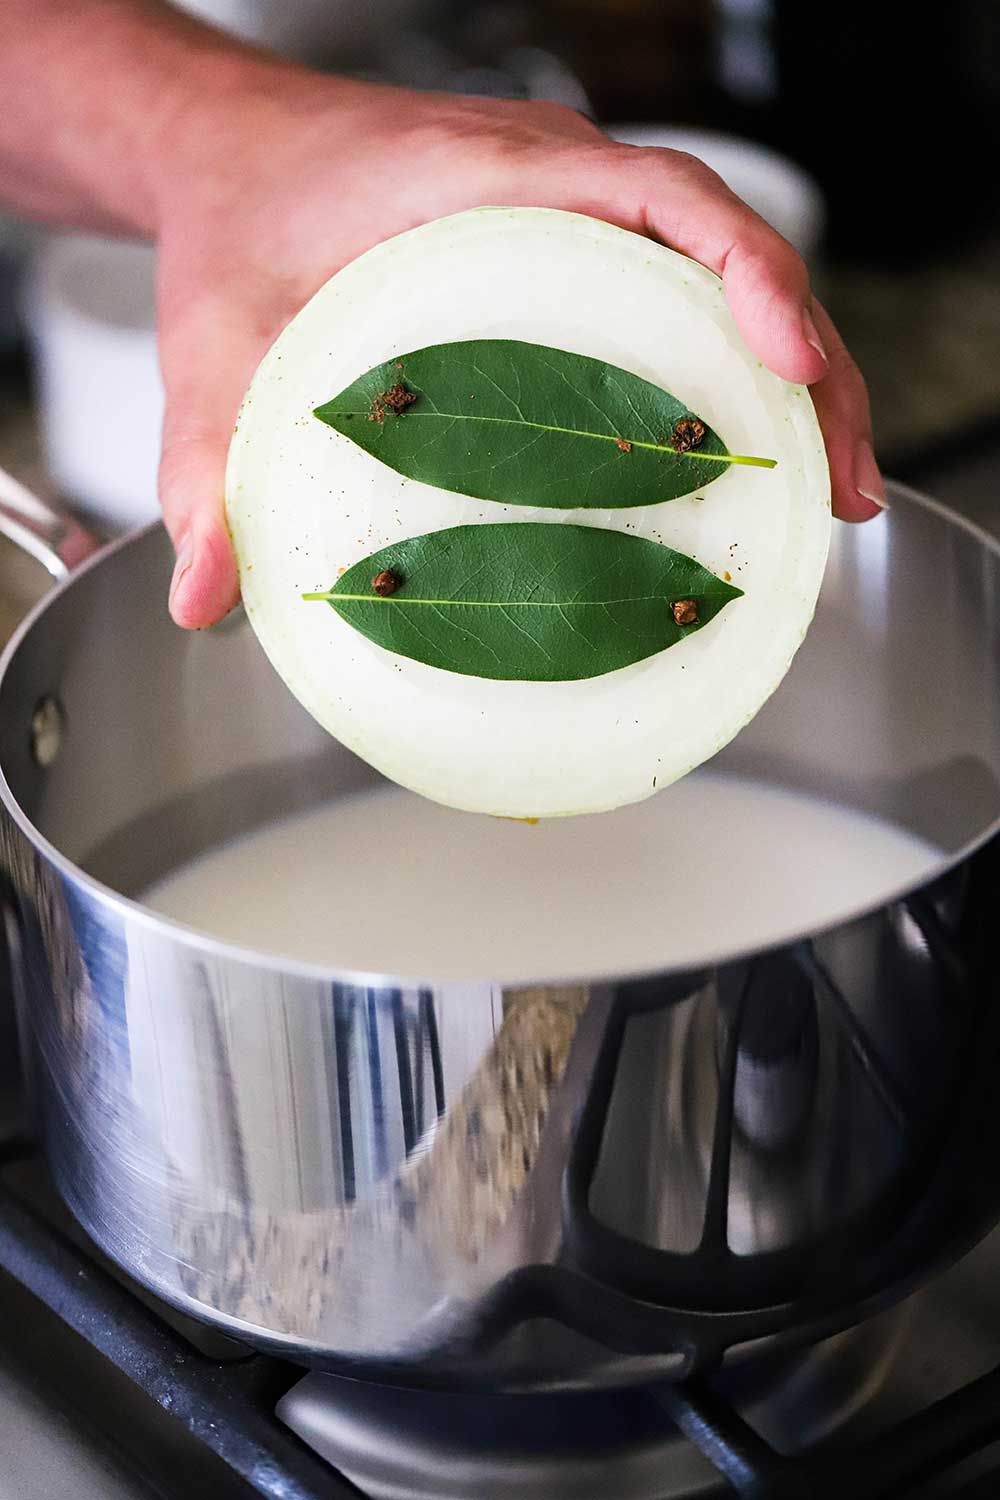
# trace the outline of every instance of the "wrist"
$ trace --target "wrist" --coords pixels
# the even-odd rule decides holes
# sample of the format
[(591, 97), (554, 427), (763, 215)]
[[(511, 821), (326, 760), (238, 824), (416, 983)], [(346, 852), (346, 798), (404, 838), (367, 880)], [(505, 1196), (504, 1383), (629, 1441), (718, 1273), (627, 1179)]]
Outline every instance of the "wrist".
[[(261, 177), (280, 170), (280, 145), (289, 120), (302, 129), (315, 128), (342, 83), (301, 66), (205, 32), (173, 59), (171, 82), (145, 146), (144, 159), (151, 232), (160, 239), (195, 208), (202, 215), (223, 212), (228, 201), (264, 184)], [(266, 154), (260, 155), (261, 143), (266, 143)]]
[(155, 64), (160, 86), (156, 107), (149, 119), (141, 150), (141, 168), (149, 234), (160, 239), (192, 193), (210, 197), (218, 186), (227, 162), (232, 170), (243, 130), (241, 121), (256, 92), (270, 88), (271, 61), (205, 28), (172, 36)]

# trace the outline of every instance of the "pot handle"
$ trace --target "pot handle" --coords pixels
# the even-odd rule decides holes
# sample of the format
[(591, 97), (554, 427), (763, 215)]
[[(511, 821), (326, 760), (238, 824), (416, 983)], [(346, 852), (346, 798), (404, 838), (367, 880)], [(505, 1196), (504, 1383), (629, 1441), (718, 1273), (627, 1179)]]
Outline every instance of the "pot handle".
[(19, 481), (0, 467), (0, 533), (43, 565), (56, 582), (63, 580), (73, 568), (100, 548), (101, 543), (71, 516), (52, 507), (36, 496)]

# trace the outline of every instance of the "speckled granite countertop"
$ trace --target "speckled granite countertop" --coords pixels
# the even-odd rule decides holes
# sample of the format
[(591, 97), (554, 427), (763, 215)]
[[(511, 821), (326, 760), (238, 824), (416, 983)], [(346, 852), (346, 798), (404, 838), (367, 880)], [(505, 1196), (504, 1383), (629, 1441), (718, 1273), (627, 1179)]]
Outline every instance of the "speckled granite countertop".
[(36, 493), (49, 497), (52, 491), (43, 461), (37, 421), (23, 371), (16, 362), (0, 365), (0, 466), (12, 473)]
[(915, 455), (946, 445), (949, 439), (994, 419), (1000, 426), (1000, 235), (999, 231), (941, 265), (899, 272), (835, 268), (827, 275), (827, 297), (841, 332), (866, 377), (872, 401), (878, 450), (889, 468), (910, 463)]

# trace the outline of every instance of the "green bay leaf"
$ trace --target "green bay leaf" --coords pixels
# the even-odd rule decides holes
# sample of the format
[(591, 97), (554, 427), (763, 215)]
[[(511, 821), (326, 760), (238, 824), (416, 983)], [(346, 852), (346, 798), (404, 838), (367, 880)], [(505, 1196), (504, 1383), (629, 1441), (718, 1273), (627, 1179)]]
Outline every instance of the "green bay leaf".
[[(594, 677), (638, 662), (674, 645), (701, 628), (742, 592), (686, 555), (629, 533), (578, 524), (506, 523), (447, 528), (396, 542), (349, 567), (329, 590), (302, 596), (307, 600), (326, 602), (349, 624), (380, 647), (441, 669), (476, 677), (506, 680), (563, 681)], [(688, 625), (676, 622), (673, 607), (692, 600), (697, 617)], [(394, 591), (382, 597), (374, 591), (372, 580), (387, 572)]]
[(653, 504), (687, 495), (717, 479), (733, 463), (773, 468), (773, 460), (730, 454), (722, 438), (704, 423), (704, 438), (688, 452), (676, 451), (673, 442), (677, 422), (698, 419), (683, 402), (651, 382), (609, 363), (563, 350), (516, 340), (484, 339), (433, 345), (374, 366), (331, 400), (316, 408), (313, 414), (400, 474), (452, 491), (508, 504), (569, 508), (617, 508)]

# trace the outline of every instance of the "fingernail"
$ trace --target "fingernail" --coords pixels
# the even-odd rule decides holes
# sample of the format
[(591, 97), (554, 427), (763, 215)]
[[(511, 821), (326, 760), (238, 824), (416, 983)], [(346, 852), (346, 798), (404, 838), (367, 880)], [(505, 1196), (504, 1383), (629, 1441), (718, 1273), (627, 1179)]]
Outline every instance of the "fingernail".
[(805, 307), (802, 313), (802, 329), (805, 340), (821, 357), (825, 364), (829, 363), (827, 354), (809, 309)]
[(179, 587), (190, 568), (193, 560), (194, 547), (191, 532), (186, 532), (178, 541), (176, 548), (176, 559), (171, 581), (169, 593), (169, 603), (171, 607)]
[(884, 483), (870, 441), (865, 438), (859, 442), (856, 454), (854, 478), (857, 492), (864, 498), (884, 510), (890, 508), (886, 495)]

